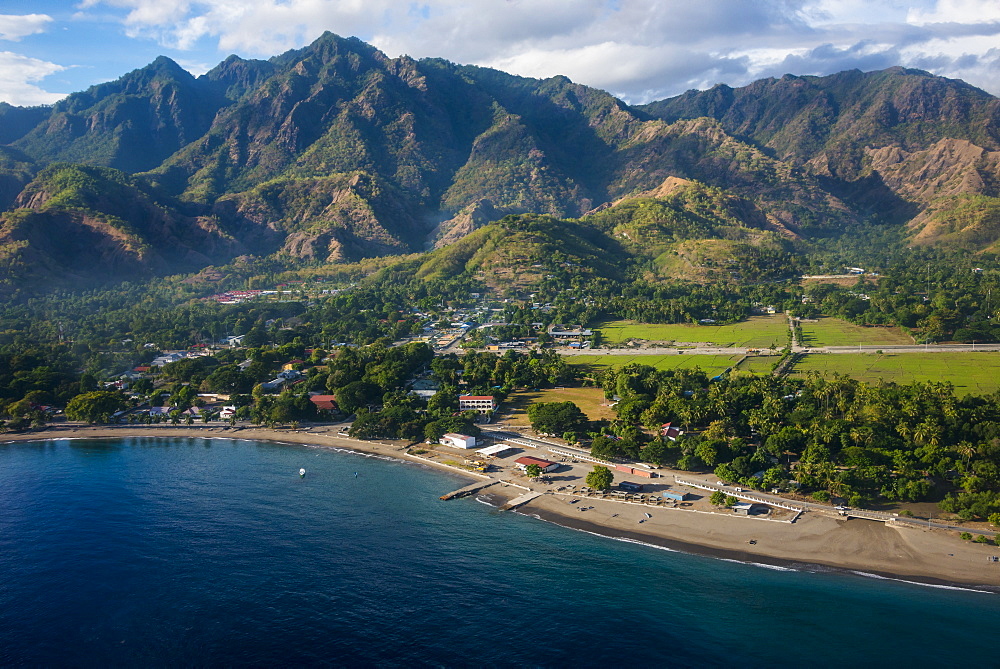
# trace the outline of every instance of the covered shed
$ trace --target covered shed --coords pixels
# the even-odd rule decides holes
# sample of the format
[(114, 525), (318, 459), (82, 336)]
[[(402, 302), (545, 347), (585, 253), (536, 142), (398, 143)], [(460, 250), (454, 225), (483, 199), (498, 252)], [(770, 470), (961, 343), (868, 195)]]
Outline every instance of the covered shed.
[(491, 457), (502, 457), (512, 451), (517, 450), (510, 446), (505, 444), (497, 444), (495, 445), (476, 450), (476, 452), (484, 456)]

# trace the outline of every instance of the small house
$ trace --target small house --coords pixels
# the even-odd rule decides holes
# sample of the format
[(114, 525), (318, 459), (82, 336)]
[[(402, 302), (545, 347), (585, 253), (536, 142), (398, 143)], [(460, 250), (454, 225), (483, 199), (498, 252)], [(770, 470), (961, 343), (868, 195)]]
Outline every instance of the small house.
[(641, 484), (630, 481), (620, 481), (618, 484), (619, 489), (629, 492), (643, 492), (643, 485)]
[(316, 394), (309, 397), (310, 401), (314, 404), (317, 409), (321, 411), (335, 411), (339, 408), (336, 402), (336, 397), (332, 395)]
[(681, 492), (672, 490), (666, 490), (661, 492), (661, 495), (664, 499), (678, 502), (685, 501), (689, 498), (689, 494), (685, 492)]
[(525, 456), (515, 460), (515, 465), (524, 472), (530, 464), (538, 465), (544, 473), (551, 472), (558, 468), (560, 464), (531, 456)]

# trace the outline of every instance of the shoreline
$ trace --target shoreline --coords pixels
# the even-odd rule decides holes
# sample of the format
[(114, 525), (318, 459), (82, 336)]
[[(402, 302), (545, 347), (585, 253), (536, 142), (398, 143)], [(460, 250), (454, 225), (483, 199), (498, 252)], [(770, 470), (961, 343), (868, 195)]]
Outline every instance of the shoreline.
[[(1000, 594), (1000, 563), (992, 563), (989, 557), (1000, 554), (1000, 548), (962, 541), (947, 531), (888, 526), (883, 523), (859, 519), (845, 520), (807, 513), (794, 524), (775, 523), (719, 514), (696, 513), (678, 509), (653, 509), (599, 500), (584, 500), (573, 506), (565, 495), (545, 493), (517, 509), (517, 513), (571, 529), (621, 541), (643, 544), (651, 547), (762, 566), (803, 571), (829, 571)], [(358, 440), (338, 435), (333, 427), (324, 426), (285, 430), (252, 427), (190, 426), (80, 426), (60, 425), (38, 432), (1, 435), (0, 444), (67, 439), (182, 438), (219, 438), (332, 447), (383, 456), (435, 468), (472, 483), (482, 477), (455, 467), (406, 453), (404, 442), (390, 443)], [(489, 505), (498, 507), (518, 494), (498, 486), (474, 497), (487, 497)]]
[(927, 575), (909, 575), (867, 568), (860, 565), (850, 565), (826, 563), (816, 560), (773, 557), (765, 554), (718, 548), (705, 544), (695, 543), (649, 533), (624, 530), (614, 530), (604, 525), (567, 515), (556, 513), (543, 509), (530, 508), (530, 503), (515, 512), (544, 522), (548, 522), (568, 529), (579, 531), (615, 541), (636, 544), (650, 548), (659, 549), (739, 563), (764, 568), (812, 573), (835, 573), (892, 580), (906, 583), (989, 594), (1000, 594), (1000, 585), (971, 582), (960, 582)]

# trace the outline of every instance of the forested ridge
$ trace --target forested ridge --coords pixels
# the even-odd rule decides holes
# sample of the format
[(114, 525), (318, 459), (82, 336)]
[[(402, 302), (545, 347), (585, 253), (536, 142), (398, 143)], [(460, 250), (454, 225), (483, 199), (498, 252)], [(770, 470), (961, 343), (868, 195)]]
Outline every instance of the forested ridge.
[[(980, 251), (998, 242), (994, 212), (1000, 173), (997, 99), (967, 84), (904, 68), (763, 80), (737, 90), (723, 86), (637, 107), (560, 76), (539, 80), (434, 59), (388, 58), (369, 44), (327, 33), (308, 46), (264, 60), (229, 59), (197, 78), (166, 58), (43, 108), (0, 107), (0, 210), (0, 291), (9, 300), (46, 290), (150, 278), (226, 264), (246, 255), (310, 267), (422, 251), (434, 243), (450, 243), (506, 215), (537, 214), (572, 221), (593, 213), (594, 224), (626, 250), (654, 256), (653, 274), (705, 281), (731, 277), (727, 257), (754, 278), (781, 279), (769, 266), (783, 262), (789, 269), (803, 260), (796, 243), (860, 228), (890, 227), (915, 244)], [(643, 211), (623, 214), (621, 200), (638, 197), (648, 201), (630, 206)], [(71, 240), (79, 255), (62, 253), (62, 240)]]

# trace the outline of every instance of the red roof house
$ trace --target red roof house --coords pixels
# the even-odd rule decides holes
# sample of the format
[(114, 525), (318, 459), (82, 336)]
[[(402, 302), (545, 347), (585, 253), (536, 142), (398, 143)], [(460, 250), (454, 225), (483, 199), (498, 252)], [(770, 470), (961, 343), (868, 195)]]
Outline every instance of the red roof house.
[(337, 403), (334, 395), (311, 395), (310, 400), (319, 410), (334, 411), (338, 409)]
[(530, 456), (525, 456), (515, 460), (515, 465), (522, 470), (526, 470), (528, 466), (533, 464), (539, 466), (543, 472), (549, 472), (558, 468), (559, 464), (554, 462)]

